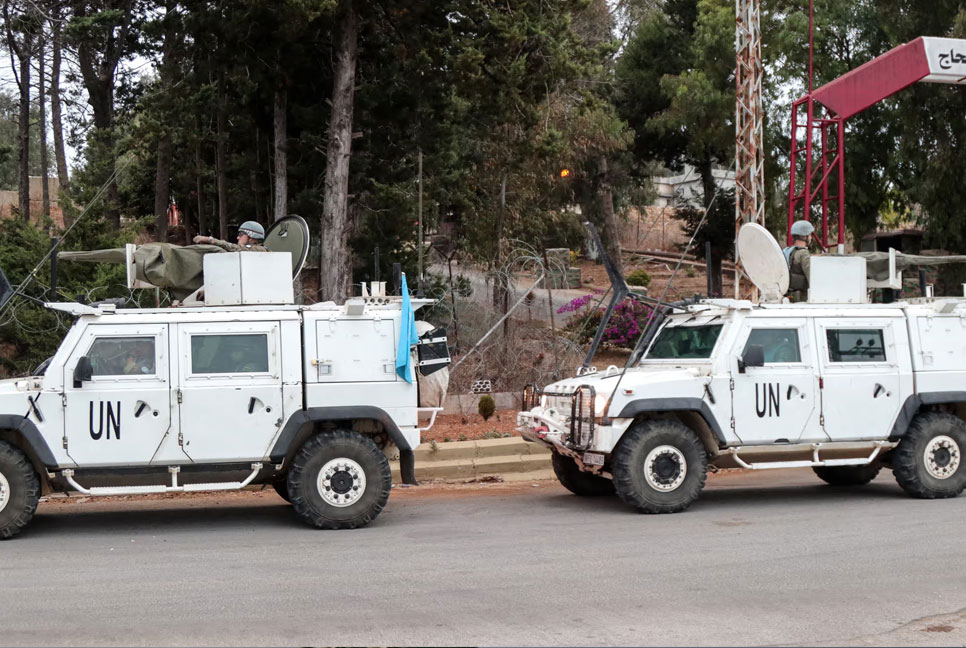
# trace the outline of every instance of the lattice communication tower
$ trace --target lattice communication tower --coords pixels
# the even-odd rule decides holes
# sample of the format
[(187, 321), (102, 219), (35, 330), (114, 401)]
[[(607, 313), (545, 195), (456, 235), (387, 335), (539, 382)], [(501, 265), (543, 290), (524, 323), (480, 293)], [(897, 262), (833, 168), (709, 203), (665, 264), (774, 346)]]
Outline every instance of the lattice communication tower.
[[(744, 223), (753, 222), (764, 225), (765, 186), (764, 181), (763, 114), (761, 95), (763, 67), (761, 57), (760, 0), (736, 0), (736, 215), (736, 234)], [(736, 260), (735, 297), (739, 297), (740, 260)]]

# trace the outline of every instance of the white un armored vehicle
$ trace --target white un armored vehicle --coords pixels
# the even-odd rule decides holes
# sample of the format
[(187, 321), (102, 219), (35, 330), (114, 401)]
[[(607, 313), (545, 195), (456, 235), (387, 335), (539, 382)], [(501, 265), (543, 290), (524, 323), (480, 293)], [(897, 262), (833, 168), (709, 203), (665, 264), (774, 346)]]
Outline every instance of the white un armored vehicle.
[[(956, 497), (966, 486), (966, 328), (966, 300), (935, 298), (885, 304), (867, 304), (866, 259), (853, 257), (813, 257), (809, 303), (785, 304), (781, 297), (787, 287), (787, 268), (776, 241), (760, 226), (744, 226), (739, 242), (740, 260), (762, 293), (761, 303), (720, 299), (657, 306), (661, 321), (645, 339), (625, 369), (590, 370), (542, 389), (527, 388), (517, 426), (526, 438), (550, 447), (555, 471), (563, 486), (580, 496), (614, 493), (641, 513), (681, 512), (700, 495), (708, 469), (811, 467), (820, 478), (833, 485), (862, 485), (874, 479), (883, 466), (891, 468), (900, 486), (911, 496), (922, 498)], [(626, 286), (616, 294), (614, 304), (626, 294)]]
[[(271, 484), (305, 522), (320, 528), (351, 528), (365, 525), (377, 516), (387, 501), (392, 483), (387, 455), (399, 453), (402, 480), (414, 484), (413, 452), (439, 408), (419, 405), (419, 375), (446, 366), (445, 338), (433, 337), (433, 345), (404, 346), (406, 380), (397, 373), (397, 346), (401, 330), (408, 331), (403, 299), (378, 296), (303, 306), (294, 305), (290, 254), (241, 252), (204, 255), (205, 296), (192, 307), (156, 309), (121, 309), (110, 305), (48, 304), (77, 318), (56, 353), (34, 377), (0, 381), (0, 539), (14, 535), (32, 518), (42, 492), (63, 491), (95, 496), (241, 489), (252, 484)], [(412, 300), (415, 309), (431, 300)]]

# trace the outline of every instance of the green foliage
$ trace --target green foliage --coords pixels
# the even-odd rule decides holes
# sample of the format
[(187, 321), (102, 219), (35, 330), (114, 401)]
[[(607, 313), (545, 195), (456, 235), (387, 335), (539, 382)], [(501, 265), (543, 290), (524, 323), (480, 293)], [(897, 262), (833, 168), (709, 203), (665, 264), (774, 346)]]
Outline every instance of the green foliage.
[(649, 273), (643, 269), (638, 269), (627, 274), (625, 278), (627, 283), (631, 286), (643, 286), (645, 287), (649, 285), (652, 279)]
[(420, 311), (420, 318), (438, 326), (449, 328), (453, 322), (453, 301), (458, 303), (471, 297), (473, 293), (473, 288), (469, 279), (463, 275), (454, 275), (451, 288), (449, 279), (443, 275), (435, 274), (428, 274), (427, 279), (426, 296), (436, 300), (436, 303)]
[[(729, 167), (734, 156), (734, 8), (727, 0), (676, 0), (665, 4), (642, 21), (630, 41), (616, 71), (623, 88), (618, 105), (620, 113), (635, 128), (634, 152), (646, 161), (660, 163), (673, 170), (680, 170), (685, 163), (695, 166), (701, 180), (703, 208), (708, 209), (716, 192), (714, 166)], [(734, 246), (733, 209), (728, 215), (726, 201), (719, 195), (696, 242), (699, 246), (711, 240), (716, 292), (721, 292), (721, 259)], [(687, 233), (693, 234), (704, 211), (688, 205), (676, 210), (675, 217), (684, 220)]]
[[(25, 375), (56, 350), (64, 334), (72, 323), (68, 316), (47, 309), (24, 297), (14, 297), (4, 310), (0, 324), (0, 375), (11, 376)], [(131, 297), (125, 286), (125, 272), (122, 265), (91, 264), (60, 262), (58, 266), (58, 283), (56, 296), (50, 292), (49, 263), (41, 264), (34, 278), (25, 289), (25, 294), (38, 300), (53, 301), (92, 301), (112, 297)], [(51, 243), (48, 234), (36, 225), (10, 219), (0, 220), (0, 266), (13, 287), (20, 285), (49, 251)], [(134, 239), (132, 230), (112, 231), (105, 224), (91, 221), (81, 221), (61, 249), (90, 249), (119, 246)]]
[(478, 405), (478, 412), (486, 422), (494, 413), (496, 408), (494, 399), (488, 394), (480, 397)]

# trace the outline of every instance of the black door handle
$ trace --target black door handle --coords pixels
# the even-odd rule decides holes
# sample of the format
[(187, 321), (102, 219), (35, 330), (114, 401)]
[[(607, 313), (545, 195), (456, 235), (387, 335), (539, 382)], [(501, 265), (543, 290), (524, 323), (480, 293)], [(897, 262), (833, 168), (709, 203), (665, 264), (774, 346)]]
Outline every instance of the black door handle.
[(878, 397), (885, 389), (882, 385), (877, 383), (875, 387), (873, 396), (874, 398), (878, 398)]
[(248, 408), (248, 413), (252, 415), (254, 408), (256, 402), (256, 398), (251, 396)]

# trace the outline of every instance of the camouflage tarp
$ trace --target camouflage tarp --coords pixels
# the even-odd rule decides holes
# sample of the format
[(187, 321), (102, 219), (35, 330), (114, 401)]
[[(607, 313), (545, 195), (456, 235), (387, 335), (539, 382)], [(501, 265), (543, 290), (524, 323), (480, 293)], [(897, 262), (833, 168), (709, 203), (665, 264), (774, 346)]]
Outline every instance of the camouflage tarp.
[[(939, 256), (914, 255), (895, 252), (897, 273), (915, 266), (933, 266), (958, 263), (966, 263), (966, 256), (961, 255)], [(864, 252), (847, 255), (865, 258), (867, 262), (867, 278), (876, 281), (885, 281), (889, 279), (889, 252)]]
[[(137, 279), (168, 289), (174, 299), (182, 299), (203, 285), (203, 258), (206, 254), (224, 252), (221, 248), (211, 245), (195, 245), (183, 246), (167, 243), (147, 243), (136, 247), (134, 254)], [(70, 261), (120, 263), (125, 263), (125, 248), (114, 248), (90, 251), (66, 251), (58, 253), (58, 258)]]

